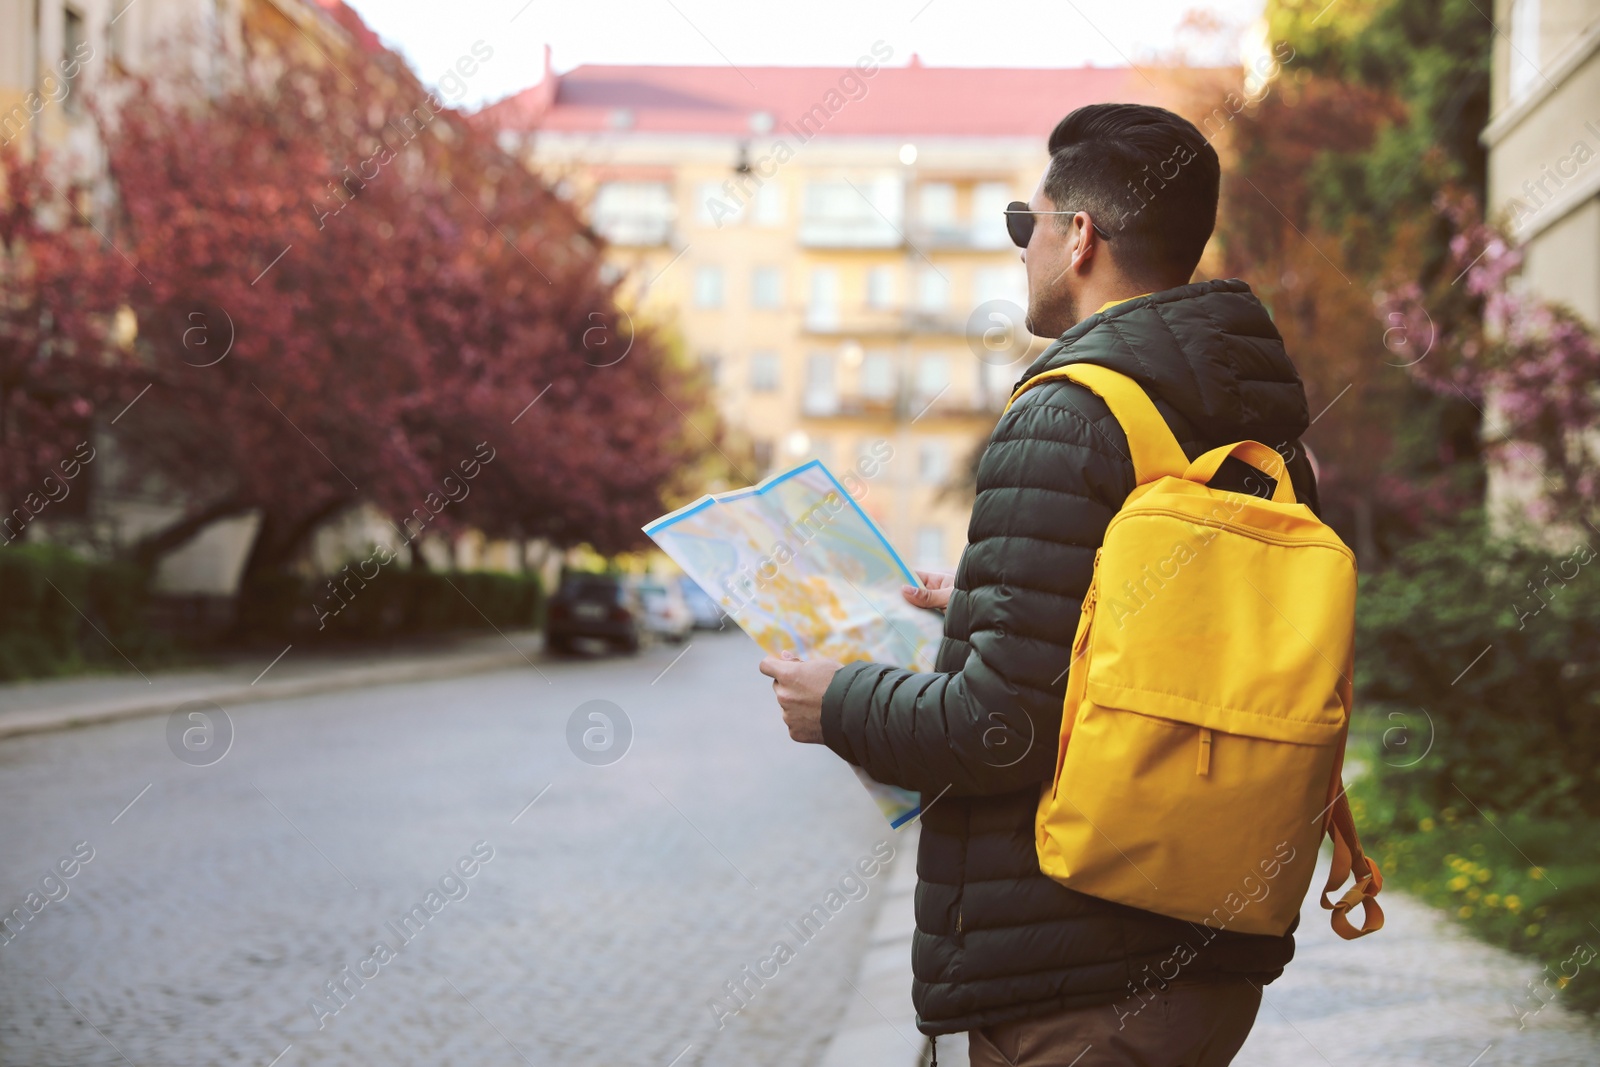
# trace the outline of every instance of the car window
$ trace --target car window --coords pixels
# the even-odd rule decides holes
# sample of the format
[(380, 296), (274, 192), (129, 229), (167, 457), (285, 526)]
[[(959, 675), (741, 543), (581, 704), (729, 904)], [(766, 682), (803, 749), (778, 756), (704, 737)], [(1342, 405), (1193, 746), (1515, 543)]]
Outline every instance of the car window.
[(616, 580), (601, 576), (568, 576), (563, 582), (558, 594), (562, 599), (615, 601), (619, 598), (620, 588)]

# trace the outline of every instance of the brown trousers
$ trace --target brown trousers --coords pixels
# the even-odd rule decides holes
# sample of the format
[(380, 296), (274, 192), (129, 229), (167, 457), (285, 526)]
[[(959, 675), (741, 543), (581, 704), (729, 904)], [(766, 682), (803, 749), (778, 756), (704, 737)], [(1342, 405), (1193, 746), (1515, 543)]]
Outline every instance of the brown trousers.
[(1000, 1024), (969, 1032), (970, 1067), (1227, 1067), (1250, 1033), (1262, 998), (1259, 988), (1245, 980), (1172, 984), (1164, 991), (1111, 1004), (1065, 1010), (1051, 1015)]

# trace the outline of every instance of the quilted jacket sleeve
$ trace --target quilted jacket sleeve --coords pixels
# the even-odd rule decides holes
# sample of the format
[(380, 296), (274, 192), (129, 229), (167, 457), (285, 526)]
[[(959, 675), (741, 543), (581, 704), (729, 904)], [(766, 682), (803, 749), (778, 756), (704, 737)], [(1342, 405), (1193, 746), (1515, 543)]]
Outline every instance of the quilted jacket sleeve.
[(1098, 547), (1110, 520), (1134, 484), (1124, 433), (1099, 397), (1074, 383), (1055, 381), (1028, 391), (1000, 420), (979, 465), (974, 510), (947, 617), (939, 673), (920, 673), (879, 663), (854, 663), (839, 671), (823, 699), (823, 739), (839, 755), (881, 781), (933, 794), (980, 795), (1013, 792), (1044, 781), (1053, 773), (1071, 644)]

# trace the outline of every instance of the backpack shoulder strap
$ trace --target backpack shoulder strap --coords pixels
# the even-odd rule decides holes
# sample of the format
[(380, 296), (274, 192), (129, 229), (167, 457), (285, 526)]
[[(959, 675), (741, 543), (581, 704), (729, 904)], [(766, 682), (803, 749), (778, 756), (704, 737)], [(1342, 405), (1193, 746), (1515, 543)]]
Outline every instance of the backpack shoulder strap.
[(1127, 436), (1137, 484), (1142, 485), (1164, 476), (1182, 476), (1189, 466), (1189, 460), (1162, 416), (1141, 386), (1131, 378), (1109, 368), (1089, 363), (1074, 363), (1042, 372), (1021, 384), (1008, 402), (1007, 411), (1026, 390), (1051, 380), (1066, 379), (1088, 388), (1105, 402)]

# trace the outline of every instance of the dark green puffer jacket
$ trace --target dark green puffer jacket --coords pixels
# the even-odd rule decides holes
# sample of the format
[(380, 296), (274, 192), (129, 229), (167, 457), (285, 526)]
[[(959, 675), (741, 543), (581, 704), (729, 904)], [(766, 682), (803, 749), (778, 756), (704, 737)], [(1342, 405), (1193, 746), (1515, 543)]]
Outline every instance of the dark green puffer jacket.
[[(946, 1034), (1076, 1006), (1114, 1001), (1172, 976), (1174, 952), (1185, 943), (1198, 956), (1181, 969), (1184, 979), (1246, 974), (1261, 982), (1276, 978), (1293, 955), (1293, 938), (1222, 932), (1211, 937), (1187, 923), (1075, 893), (1039, 873), (1033, 822), (1041, 785), (1053, 775), (1071, 643), (1104, 529), (1135, 484), (1126, 436), (1101, 399), (1078, 384), (1057, 380), (1030, 389), (1000, 418), (978, 467), (976, 499), (934, 674), (879, 664), (856, 662), (839, 671), (824, 697), (822, 724), (826, 744), (879, 780), (922, 791), (925, 807), (917, 871), (914, 999), (924, 1033)], [(1235, 440), (1256, 439), (1284, 453), (1298, 499), (1316, 509), (1315, 485), (1298, 439), (1309, 425), (1304, 389), (1266, 310), (1241, 280), (1195, 283), (1120, 303), (1075, 325), (1030, 365), (1022, 380), (1073, 361), (1100, 364), (1130, 375), (1144, 386), (1190, 458)], [(1211, 484), (1244, 492), (1252, 469), (1231, 458)], [(1272, 482), (1258, 475), (1252, 486), (1270, 495)]]

